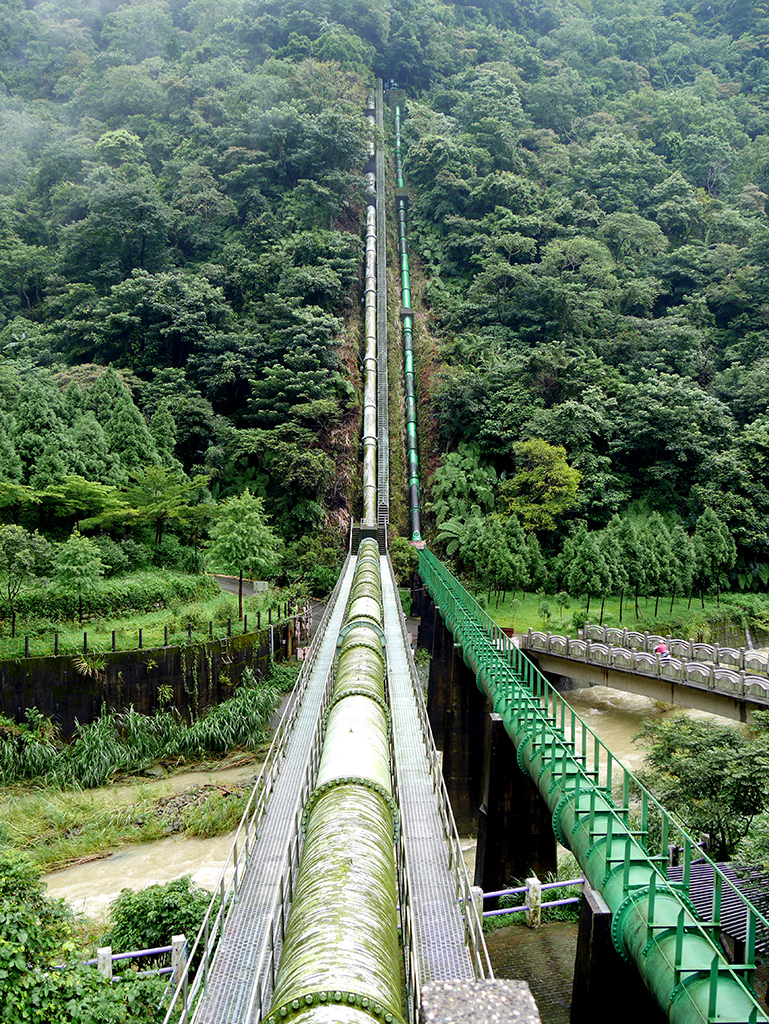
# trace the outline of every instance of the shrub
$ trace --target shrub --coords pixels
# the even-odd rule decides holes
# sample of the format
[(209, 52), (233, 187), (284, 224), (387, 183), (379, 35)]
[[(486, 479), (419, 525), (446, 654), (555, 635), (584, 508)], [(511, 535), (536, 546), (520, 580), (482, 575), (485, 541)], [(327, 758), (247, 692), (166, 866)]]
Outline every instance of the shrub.
[(64, 960), (76, 961), (86, 956), (77, 939), (72, 911), (60, 900), (53, 900), (45, 895), (38, 871), (25, 855), (0, 849), (0, 1004), (3, 1008), (3, 1024), (109, 1024), (122, 1024), (131, 1020), (152, 1020), (165, 987), (165, 979), (128, 979), (123, 985), (113, 986), (104, 980), (94, 968), (77, 964), (65, 969), (50, 970)]
[(172, 936), (184, 934), (190, 941), (190, 947), (198, 932), (212, 898), (210, 893), (193, 885), (191, 876), (186, 875), (162, 885), (153, 885), (139, 891), (124, 889), (111, 906), (109, 915), (111, 927), (101, 940), (101, 945), (110, 945), (116, 951), (148, 949), (171, 944)]
[(411, 578), (419, 563), (419, 552), (405, 537), (395, 537), (390, 546), (390, 556), (397, 582), (400, 586), (407, 587), (411, 586)]
[(60, 754), (61, 746), (56, 728), (35, 709), (27, 709), (26, 714), (27, 722), (19, 726), (9, 719), (2, 717), (0, 721), (0, 781), (4, 786), (20, 779), (31, 779), (46, 775), (53, 769)]
[[(275, 686), (282, 693), (286, 693), (291, 691), (294, 687), (301, 669), (301, 665), (296, 662), (278, 663), (272, 662), (270, 666), (270, 670), (268, 678), (270, 684)], [(244, 673), (244, 681), (249, 677), (253, 682), (253, 674), (249, 668)]]
[(92, 788), (102, 785), (120, 772), (135, 773), (160, 760), (220, 754), (239, 747), (255, 750), (265, 741), (270, 719), (280, 701), (283, 686), (290, 688), (296, 673), (286, 669), (278, 672), (277, 681), (255, 682), (252, 673), (244, 674), (244, 682), (228, 700), (211, 708), (199, 719), (188, 727), (175, 710), (163, 710), (149, 716), (138, 713), (132, 707), (121, 713), (104, 709), (99, 719), (90, 723), (77, 725), (74, 738), (68, 745), (60, 744), (55, 726), (35, 709), (27, 710), (28, 722), (21, 726), (0, 717), (0, 783), (7, 785), (21, 779), (43, 778), (51, 786)]
[(320, 599), (328, 597), (333, 590), (338, 579), (340, 570), (339, 566), (332, 567), (320, 565), (315, 567), (306, 574), (303, 580), (307, 595)]
[(130, 568), (130, 559), (123, 546), (117, 543), (108, 536), (101, 536), (92, 538), (98, 549), (100, 559), (106, 567), (106, 573), (107, 577), (126, 571)]
[(121, 542), (121, 547), (127, 557), (130, 568), (134, 570), (141, 569), (149, 565), (152, 560), (152, 550), (150, 546), (138, 542), (130, 537)]
[(222, 753), (237, 747), (256, 749), (266, 738), (269, 720), (279, 702), (279, 691), (277, 687), (264, 682), (255, 685), (241, 685), (229, 699), (221, 704), (210, 708), (205, 715), (190, 726), (186, 738), (186, 748), (188, 753), (194, 756), (201, 756), (207, 753)]
[(152, 561), (154, 565), (169, 570), (192, 573), (202, 571), (203, 559), (201, 554), (188, 545), (183, 545), (178, 537), (173, 534), (167, 533), (163, 536), (161, 543), (152, 549)]
[[(219, 595), (220, 591), (215, 581), (204, 574), (191, 575), (172, 572), (164, 569), (153, 569), (140, 571), (101, 580), (92, 598), (84, 599), (84, 611), (108, 615), (130, 610), (142, 611), (174, 602), (185, 603)], [(17, 600), (17, 612), (24, 617), (42, 615), (52, 618), (73, 618), (77, 612), (77, 595), (59, 592), (38, 587), (36, 589), (28, 588), (20, 593)]]

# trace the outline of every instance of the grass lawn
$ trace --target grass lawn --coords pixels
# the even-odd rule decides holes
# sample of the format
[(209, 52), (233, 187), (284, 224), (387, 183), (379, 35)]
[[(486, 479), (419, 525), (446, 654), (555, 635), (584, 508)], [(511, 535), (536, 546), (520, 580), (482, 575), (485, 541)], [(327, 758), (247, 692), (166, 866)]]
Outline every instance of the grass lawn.
[[(714, 598), (706, 599), (703, 611), (699, 597), (695, 597), (690, 608), (688, 598), (676, 599), (671, 613), (669, 596), (660, 597), (657, 616), (654, 596), (639, 598), (637, 617), (633, 595), (625, 596), (621, 621), (619, 614), (620, 597), (606, 598), (602, 625), (696, 639), (708, 643), (718, 627), (733, 622), (738, 628), (745, 620), (745, 609), (750, 608), (750, 625), (758, 621), (759, 628), (765, 628), (763, 620), (769, 623), (769, 597), (765, 595), (721, 594), (720, 606)], [(497, 603), (495, 595), (487, 604), (488, 592), (475, 590), (472, 594), (499, 625), (524, 633), (530, 628), (575, 636), (585, 617), (585, 602), (569, 597), (563, 606), (558, 604), (555, 595), (517, 594), (515, 600), (510, 593)], [(601, 605), (600, 598), (591, 600), (588, 622), (599, 624)]]
[[(103, 653), (112, 650), (112, 632), (114, 632), (116, 650), (129, 650), (139, 647), (139, 630), (142, 629), (142, 648), (149, 648), (165, 646), (167, 626), (169, 645), (186, 645), (191, 641), (202, 642), (210, 638), (219, 639), (228, 635), (228, 618), (233, 635), (243, 632), (243, 622), (238, 620), (238, 595), (220, 591), (216, 596), (183, 604), (173, 602), (171, 606), (124, 616), (117, 615), (86, 619), (81, 625), (77, 620), (57, 622), (39, 618), (17, 619), (15, 639), (11, 637), (10, 621), (0, 623), (0, 659), (13, 659), (25, 656), (25, 636), (29, 636), (29, 657), (52, 656), (55, 650), (54, 633), (59, 632), (58, 654), (71, 656), (82, 655), (84, 651), (84, 632), (87, 632), (88, 653)], [(261, 613), (262, 627), (266, 624), (271, 608), (275, 622), (278, 608), (285, 600), (281, 592), (269, 591), (244, 598), (244, 612), (248, 617), (248, 631), (257, 629), (258, 613)]]

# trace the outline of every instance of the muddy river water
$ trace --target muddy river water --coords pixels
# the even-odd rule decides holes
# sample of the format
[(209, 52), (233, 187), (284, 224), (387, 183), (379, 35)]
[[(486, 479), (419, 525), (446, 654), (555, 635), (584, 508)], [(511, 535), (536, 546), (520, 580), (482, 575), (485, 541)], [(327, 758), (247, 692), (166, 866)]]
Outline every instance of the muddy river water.
[[(64, 899), (76, 910), (95, 920), (105, 920), (108, 905), (126, 888), (137, 890), (153, 884), (161, 884), (189, 873), (196, 884), (213, 891), (233, 842), (234, 832), (210, 839), (188, 838), (175, 836), (149, 843), (123, 846), (107, 857), (66, 868), (43, 876), (49, 895)], [(258, 768), (253, 765), (216, 772), (186, 772), (165, 780), (164, 792), (182, 792), (188, 788), (209, 783), (236, 783), (252, 779)]]
[[(108, 857), (51, 873), (45, 876), (49, 894), (66, 899), (76, 910), (96, 919), (104, 918), (109, 903), (117, 897), (123, 888), (139, 889), (155, 883), (163, 883), (185, 874), (191, 874), (197, 884), (213, 891), (234, 838), (231, 833), (212, 839), (172, 837), (155, 842), (121, 848)], [(645, 717), (669, 718), (673, 711), (647, 698), (601, 687), (568, 692), (566, 698), (576, 711), (618, 757), (634, 772), (642, 765), (643, 753), (632, 741)], [(167, 780), (170, 788), (180, 792), (190, 786), (211, 781), (234, 782), (253, 777), (255, 769), (249, 766), (220, 773), (187, 773)]]

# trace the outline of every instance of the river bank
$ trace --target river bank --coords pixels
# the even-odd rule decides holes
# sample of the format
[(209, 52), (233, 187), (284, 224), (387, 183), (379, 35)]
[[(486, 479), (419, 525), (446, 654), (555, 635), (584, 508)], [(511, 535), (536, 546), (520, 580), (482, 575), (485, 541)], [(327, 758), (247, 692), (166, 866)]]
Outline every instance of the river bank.
[[(225, 834), (203, 838), (180, 833), (146, 842), (124, 844), (105, 848), (99, 857), (45, 874), (49, 894), (65, 899), (73, 908), (89, 917), (103, 919), (110, 902), (126, 887), (137, 889), (153, 884), (161, 884), (183, 874), (191, 874), (198, 885), (210, 889), (214, 888), (232, 841), (232, 833), (229, 829)], [(78, 799), (90, 800), (113, 811), (146, 808), (175, 808), (178, 814), (198, 801), (202, 794), (234, 793), (238, 787), (247, 793), (249, 783), (258, 773), (259, 761), (241, 756), (238, 760), (157, 778), (144, 778), (76, 795)], [(671, 708), (638, 695), (622, 693), (602, 686), (568, 692), (566, 697), (575, 710), (625, 764), (633, 771), (638, 771), (643, 764), (643, 752), (633, 741), (645, 718), (665, 718), (675, 713)], [(469, 840), (463, 843), (470, 867), (474, 857), (474, 843)], [(183, 796), (181, 805), (173, 800)]]

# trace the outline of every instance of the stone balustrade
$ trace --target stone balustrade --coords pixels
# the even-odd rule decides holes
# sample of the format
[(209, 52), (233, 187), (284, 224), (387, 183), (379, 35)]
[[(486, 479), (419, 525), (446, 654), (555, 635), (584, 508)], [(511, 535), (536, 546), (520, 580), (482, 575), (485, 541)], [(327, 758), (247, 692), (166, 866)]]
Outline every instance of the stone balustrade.
[[(769, 670), (766, 656), (758, 652), (698, 643), (633, 631), (586, 625), (582, 637), (574, 638), (548, 632), (529, 630), (523, 645), (529, 652), (537, 651), (614, 669), (659, 678), (748, 700), (769, 706)], [(670, 653), (662, 656), (653, 649), (663, 641)]]

